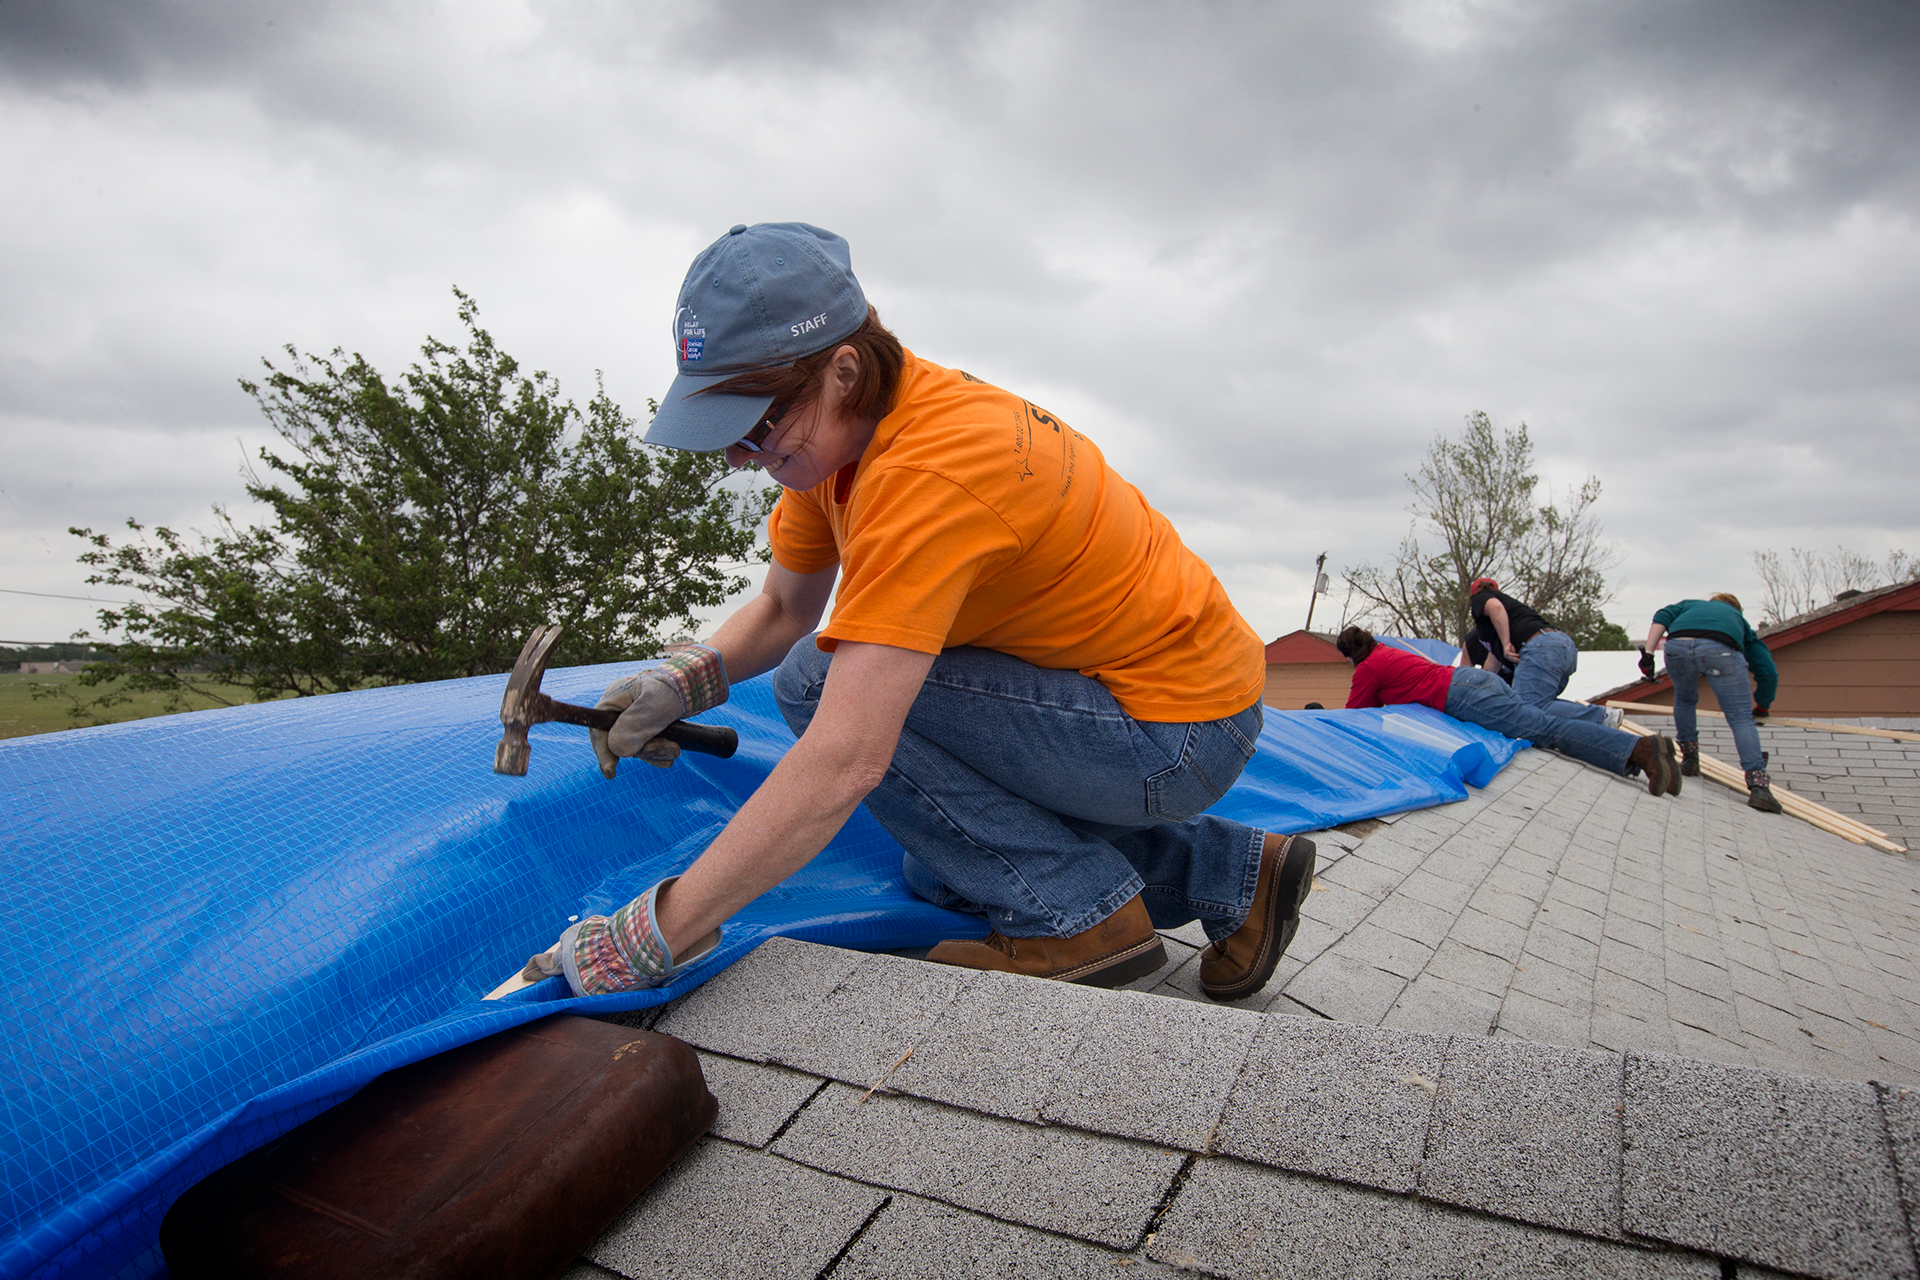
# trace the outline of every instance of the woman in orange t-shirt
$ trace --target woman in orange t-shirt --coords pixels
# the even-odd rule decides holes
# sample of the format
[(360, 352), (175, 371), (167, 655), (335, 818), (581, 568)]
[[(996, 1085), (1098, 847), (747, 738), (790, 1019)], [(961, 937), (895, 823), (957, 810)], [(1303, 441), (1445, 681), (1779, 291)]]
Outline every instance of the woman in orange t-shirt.
[(774, 669), (774, 695), (799, 740), (697, 861), (613, 914), (575, 924), (535, 965), (585, 993), (660, 985), (713, 951), (721, 922), (816, 856), (861, 802), (903, 846), (906, 881), (930, 902), (986, 917), (988, 938), (942, 942), (928, 960), (1115, 987), (1166, 964), (1157, 930), (1200, 920), (1211, 941), (1201, 967), (1205, 992), (1234, 1000), (1263, 987), (1293, 934), (1313, 870), (1313, 844), (1203, 814), (1241, 772), (1262, 727), (1263, 650), (1208, 568), (1082, 434), (1023, 398), (914, 356), (880, 324), (852, 272), (846, 241), (803, 223), (737, 226), (694, 260), (673, 320), (679, 371), (646, 440), (762, 467), (785, 490), (768, 525), (773, 559), (762, 592), (731, 615), (711, 638), (610, 686), (601, 704), (623, 714), (594, 744), (609, 778), (622, 755), (670, 765), (678, 749), (656, 736), (670, 721), (724, 702), (730, 682)]

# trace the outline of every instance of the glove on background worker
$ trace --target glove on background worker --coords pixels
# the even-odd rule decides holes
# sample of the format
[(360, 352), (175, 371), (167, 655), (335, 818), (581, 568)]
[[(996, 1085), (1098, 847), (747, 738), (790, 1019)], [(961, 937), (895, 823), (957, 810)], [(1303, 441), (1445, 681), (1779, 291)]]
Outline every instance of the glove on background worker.
[(635, 756), (659, 768), (670, 767), (679, 755), (680, 747), (657, 736), (668, 724), (727, 702), (729, 683), (719, 651), (704, 645), (674, 646), (660, 664), (614, 681), (607, 687), (595, 709), (616, 709), (622, 714), (610, 731), (590, 730), (590, 738), (604, 778), (615, 778), (619, 758)]

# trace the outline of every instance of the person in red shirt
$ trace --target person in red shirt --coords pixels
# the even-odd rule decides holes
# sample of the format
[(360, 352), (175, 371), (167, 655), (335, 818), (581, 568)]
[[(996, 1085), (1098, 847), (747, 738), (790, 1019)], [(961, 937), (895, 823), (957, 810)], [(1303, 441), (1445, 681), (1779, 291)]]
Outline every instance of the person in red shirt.
[(1367, 630), (1353, 625), (1340, 633), (1336, 646), (1355, 667), (1347, 707), (1364, 708), (1409, 704), (1429, 706), (1459, 720), (1559, 751), (1623, 777), (1643, 771), (1651, 794), (1679, 795), (1681, 783), (1674, 743), (1663, 735), (1640, 737), (1598, 724), (1551, 715), (1520, 700), (1498, 675), (1478, 667), (1446, 668), (1408, 651), (1378, 643)]

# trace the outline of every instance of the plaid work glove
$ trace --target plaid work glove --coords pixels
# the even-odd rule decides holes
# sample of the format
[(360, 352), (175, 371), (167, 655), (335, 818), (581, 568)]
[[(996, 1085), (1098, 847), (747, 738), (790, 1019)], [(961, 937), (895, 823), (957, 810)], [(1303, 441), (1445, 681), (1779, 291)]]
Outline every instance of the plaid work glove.
[(636, 756), (657, 767), (667, 768), (677, 759), (680, 747), (657, 736), (669, 723), (725, 703), (730, 687), (719, 651), (704, 645), (675, 646), (659, 664), (611, 683), (595, 708), (619, 710), (621, 714), (611, 731), (590, 730), (590, 739), (604, 778), (615, 778), (619, 758)]
[(616, 911), (612, 918), (596, 915), (569, 926), (550, 950), (530, 958), (521, 976), (530, 982), (564, 974), (574, 996), (651, 989), (668, 983), (681, 972), (715, 952), (721, 936), (718, 929), (677, 965), (655, 921), (655, 903), (660, 891), (678, 879), (669, 877)]

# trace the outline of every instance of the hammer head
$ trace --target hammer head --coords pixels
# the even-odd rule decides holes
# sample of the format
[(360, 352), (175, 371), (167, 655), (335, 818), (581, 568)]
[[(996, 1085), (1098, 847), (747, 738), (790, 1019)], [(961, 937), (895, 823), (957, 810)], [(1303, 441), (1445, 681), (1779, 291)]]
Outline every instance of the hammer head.
[(548, 656), (560, 637), (562, 629), (557, 625), (536, 626), (519, 655), (504, 692), (500, 715), (504, 733), (496, 748), (494, 772), (505, 775), (523, 776), (527, 774), (530, 749), (527, 733), (535, 709)]

